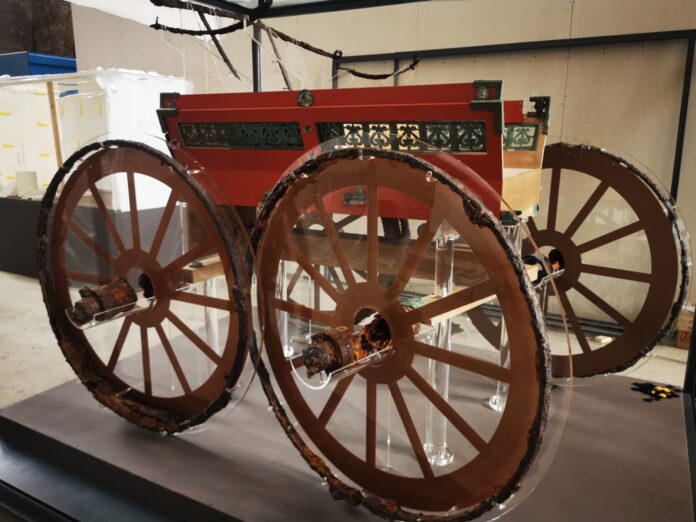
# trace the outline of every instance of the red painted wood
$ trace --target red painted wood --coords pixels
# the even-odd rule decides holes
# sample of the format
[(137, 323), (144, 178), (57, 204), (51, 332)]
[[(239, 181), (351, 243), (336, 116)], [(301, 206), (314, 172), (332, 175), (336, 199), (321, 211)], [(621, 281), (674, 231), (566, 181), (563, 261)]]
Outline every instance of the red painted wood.
[[(475, 90), (472, 83), (460, 84), (317, 90), (312, 91), (313, 105), (309, 107), (298, 106), (298, 92), (235, 93), (163, 97), (163, 107), (170, 102), (176, 106), (178, 114), (166, 118), (169, 137), (181, 144), (182, 153), (174, 152), (178, 160), (187, 163), (189, 156), (206, 168), (206, 174), (200, 178), (220, 204), (256, 206), (282, 175), (304, 152), (297, 150), (238, 150), (219, 148), (184, 147), (177, 124), (194, 122), (297, 122), (301, 128), (305, 152), (319, 145), (316, 129), (316, 122), (401, 121), (441, 121), (462, 120), (485, 121), (487, 130), (487, 151), (483, 153), (454, 153), (450, 155), (472, 169), (451, 168), (451, 160), (440, 154), (415, 154), (444, 170), (474, 191), (496, 214), (500, 206), (498, 196), (502, 189), (502, 139), (495, 131), (495, 119), (493, 110), (476, 110), (470, 106)], [(522, 122), (522, 101), (506, 101), (503, 106), (506, 122)], [(349, 212), (360, 213), (365, 209), (355, 206)], [(311, 132), (303, 132), (306, 125)]]

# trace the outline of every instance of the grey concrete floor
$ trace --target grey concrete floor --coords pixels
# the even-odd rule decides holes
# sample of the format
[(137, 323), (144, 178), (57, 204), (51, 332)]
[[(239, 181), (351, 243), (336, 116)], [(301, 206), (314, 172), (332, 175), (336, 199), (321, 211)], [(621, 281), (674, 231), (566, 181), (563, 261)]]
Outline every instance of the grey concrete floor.
[(48, 321), (38, 280), (33, 278), (0, 272), (0, 291), (3, 297), (0, 301), (0, 409), (75, 378), (74, 374), (61, 353)]
[[(0, 287), (3, 297), (0, 301), (0, 408), (10, 405), (76, 378), (60, 352), (47, 318), (38, 281), (32, 278), (0, 272)], [(632, 377), (680, 386), (683, 382), (687, 355), (687, 351), (660, 345), (646, 358), (633, 368), (623, 373)]]

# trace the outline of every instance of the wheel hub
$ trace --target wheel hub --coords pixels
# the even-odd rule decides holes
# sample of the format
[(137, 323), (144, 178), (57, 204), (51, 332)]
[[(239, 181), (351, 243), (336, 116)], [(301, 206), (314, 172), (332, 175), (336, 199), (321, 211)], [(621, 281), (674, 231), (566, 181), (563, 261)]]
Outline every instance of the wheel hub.
[(581, 254), (577, 245), (573, 242), (571, 238), (561, 232), (548, 230), (540, 230), (534, 237), (535, 241), (540, 249), (544, 247), (550, 247), (560, 253), (562, 257), (564, 266), (563, 265), (564, 272), (555, 282), (558, 289), (565, 292), (569, 290), (581, 275)]
[(361, 312), (366, 309), (372, 310), (384, 317), (389, 327), (394, 343), (393, 355), (361, 371), (360, 374), (365, 378), (383, 384), (396, 381), (405, 375), (412, 362), (413, 355), (409, 350), (399, 349), (399, 340), (411, 339), (413, 335), (411, 326), (400, 318), (404, 310), (397, 300), (387, 296), (388, 290), (379, 285), (370, 283), (361, 283), (352, 286), (343, 293), (336, 307), (335, 315), (338, 325), (353, 325)]
[(127, 278), (132, 287), (143, 290), (145, 298), (154, 297), (151, 307), (133, 315), (133, 321), (140, 326), (149, 327), (155, 327), (163, 321), (169, 308), (169, 299), (166, 294), (170, 289), (169, 279), (156, 259), (148, 253), (141, 250), (126, 250), (114, 262), (114, 271), (117, 275)]

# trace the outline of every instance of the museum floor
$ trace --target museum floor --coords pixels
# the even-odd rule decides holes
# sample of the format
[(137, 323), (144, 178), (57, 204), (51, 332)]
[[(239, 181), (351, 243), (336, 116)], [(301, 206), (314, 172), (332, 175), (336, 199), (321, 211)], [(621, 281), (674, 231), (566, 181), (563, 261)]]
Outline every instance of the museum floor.
[[(101, 520), (107, 511), (111, 520), (145, 519), (170, 520), (171, 514), (157, 512), (155, 499), (164, 491), (180, 500), (185, 520), (205, 508), (207, 516), (231, 516), (245, 520), (276, 520), (281, 509), (293, 520), (373, 520), (366, 511), (335, 503), (290, 447), (272, 415), (258, 415), (266, 403), (256, 382), (235, 415), (217, 415), (205, 428), (179, 437), (163, 438), (136, 429), (100, 408), (78, 383), (59, 350), (48, 324), (37, 280), (0, 272), (0, 287), (7, 298), (0, 306), (0, 424), (3, 458), (0, 477), (51, 506), (80, 520)], [(681, 401), (666, 401), (657, 408), (645, 403), (630, 390), (631, 380), (610, 376), (599, 386), (579, 386), (571, 405), (571, 416), (558, 454), (532, 498), (513, 511), (511, 520), (615, 520), (618, 512), (635, 519), (648, 512), (653, 519), (669, 510), (668, 520), (686, 520), (691, 504)], [(682, 384), (687, 352), (659, 346), (656, 354), (630, 373), (630, 377), (677, 385)], [(643, 478), (653, 473), (671, 478), (658, 487)], [(277, 492), (272, 504), (255, 501), (269, 489)], [(196, 470), (197, 480), (183, 479), (182, 469)], [(74, 464), (74, 473), (55, 464), (54, 460)], [(0, 522), (17, 520), (0, 509)], [(111, 476), (106, 485), (95, 479)], [(250, 448), (249, 440), (264, 441)], [(582, 487), (584, 495), (571, 494)], [(574, 516), (565, 518), (569, 507)], [(615, 404), (623, 404), (627, 407), (617, 410)]]

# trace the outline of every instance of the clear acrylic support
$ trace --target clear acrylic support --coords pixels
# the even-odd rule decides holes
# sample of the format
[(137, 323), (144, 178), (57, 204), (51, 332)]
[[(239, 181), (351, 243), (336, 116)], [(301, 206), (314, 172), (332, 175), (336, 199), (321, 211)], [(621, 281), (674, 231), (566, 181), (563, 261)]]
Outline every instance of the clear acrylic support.
[[(505, 408), (508, 390), (508, 384), (498, 380), (496, 388), (496, 393), (489, 400), (489, 407), (495, 411), (502, 412)], [(507, 330), (504, 324), (501, 324), (501, 333), (499, 359), (500, 367), (509, 368), (509, 348)], [(502, 322), (504, 319), (500, 318)]]
[(99, 312), (95, 314), (88, 322), (81, 324), (74, 321), (70, 315), (70, 309), (66, 309), (65, 313), (68, 319), (73, 326), (81, 330), (85, 330), (111, 322), (132, 315), (148, 310), (154, 307), (157, 301), (154, 297), (148, 298), (140, 297), (137, 301)]
[[(489, 407), (495, 411), (502, 412), (505, 408), (508, 390), (508, 383), (497, 381), (496, 392), (489, 400)], [(499, 363), (501, 367), (509, 368), (509, 342), (504, 316), (501, 314), (501, 332), (499, 356)], [(522, 244), (522, 228), (519, 220), (515, 220), (514, 223), (504, 224), (503, 227), (511, 241), (516, 252), (521, 254)]]
[[(426, 423), (424, 448), (426, 456), (431, 465), (438, 466), (444, 466), (450, 464), (453, 460), (454, 456), (447, 446), (447, 420), (443, 414), (428, 401), (426, 408)], [(434, 292), (436, 297), (441, 298), (445, 297), (452, 292), (453, 282), (454, 243), (456, 236), (448, 235), (441, 232), (436, 242), (435, 259), (435, 285)], [(428, 383), (447, 401), (449, 393), (450, 366), (429, 358), (428, 365)], [(435, 325), (435, 345), (440, 348), (451, 351), (451, 319), (446, 319)]]
[(292, 367), (292, 371), (301, 383), (308, 388), (316, 390), (324, 389), (332, 382), (340, 380), (356, 373), (372, 365), (382, 362), (393, 355), (394, 351), (393, 347), (389, 347), (376, 351), (365, 357), (341, 368), (328, 373), (324, 371), (320, 372), (311, 378), (308, 378), (303, 374), (301, 361), (303, 354), (295, 354), (288, 359)]
[[(204, 321), (206, 338), (209, 344), (217, 354), (221, 354), (221, 349), (219, 331), (219, 314), (217, 308), (205, 307)], [(204, 285), (204, 296), (216, 298), (217, 296), (215, 278), (210, 278), (205, 280)]]
[[(280, 312), (280, 337), (283, 349), (283, 353), (286, 358), (292, 357), (295, 353), (290, 341), (289, 332), (289, 313), (284, 311)], [(280, 272), (278, 277), (279, 281), (281, 299), (286, 300), (288, 299), (287, 281), (287, 261), (281, 260), (279, 270)]]

